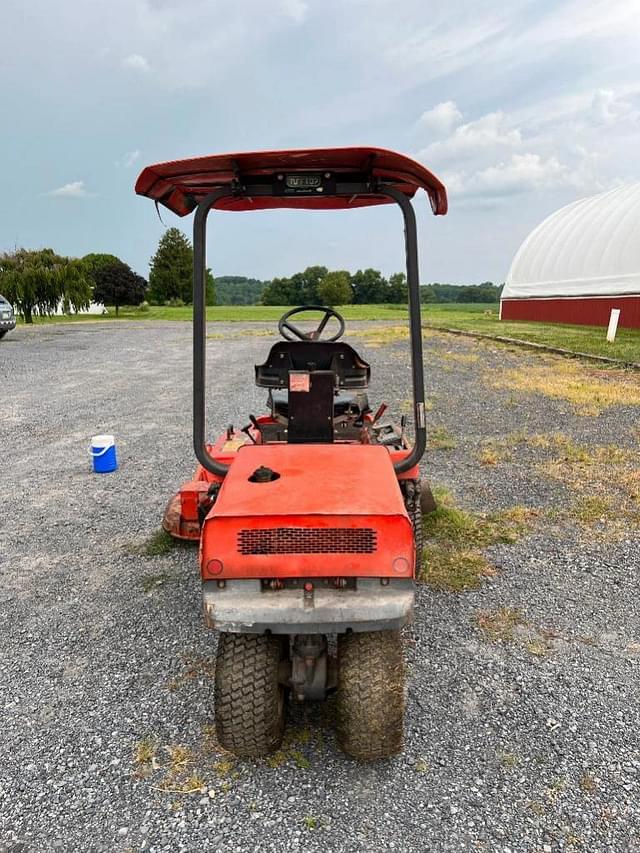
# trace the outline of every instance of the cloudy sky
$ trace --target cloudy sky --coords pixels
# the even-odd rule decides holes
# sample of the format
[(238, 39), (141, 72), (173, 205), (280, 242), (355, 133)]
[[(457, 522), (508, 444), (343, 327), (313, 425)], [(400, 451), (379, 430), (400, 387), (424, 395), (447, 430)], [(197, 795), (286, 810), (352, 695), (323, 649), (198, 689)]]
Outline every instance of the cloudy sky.
[[(163, 229), (151, 202), (132, 193), (137, 173), (148, 163), (215, 152), (359, 144), (393, 148), (422, 160), (446, 182), (450, 196), (450, 214), (443, 218), (429, 216), (424, 196), (418, 201), (422, 281), (474, 282), (503, 280), (514, 252), (533, 226), (561, 205), (622, 182), (640, 180), (640, 0), (430, 0), (31, 0), (3, 0), (0, 33), (1, 175), (0, 248), (50, 246), (69, 256), (99, 251), (116, 253), (143, 275)], [(347, 213), (277, 212), (211, 215), (209, 262), (215, 273), (268, 277), (291, 273), (313, 262), (348, 269), (372, 265), (390, 274), (404, 264), (400, 212), (388, 207)], [(190, 231), (191, 223), (163, 211), (164, 222)]]

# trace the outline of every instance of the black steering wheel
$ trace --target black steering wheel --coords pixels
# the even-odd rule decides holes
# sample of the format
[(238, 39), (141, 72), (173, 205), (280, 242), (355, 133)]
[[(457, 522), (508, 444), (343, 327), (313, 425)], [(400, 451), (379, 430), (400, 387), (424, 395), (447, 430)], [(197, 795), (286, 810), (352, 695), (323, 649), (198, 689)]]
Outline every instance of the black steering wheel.
[[(345, 322), (343, 317), (335, 310), (329, 307), (323, 306), (305, 305), (291, 309), (283, 315), (278, 322), (278, 329), (283, 338), (289, 341), (294, 341), (297, 339), (303, 341), (317, 341), (321, 340), (321, 335), (331, 317), (335, 317), (339, 324), (339, 329), (333, 336), (323, 339), (328, 342), (334, 342), (341, 338), (345, 330)], [(293, 324), (289, 322), (289, 318), (294, 315), (308, 311), (323, 312), (324, 314), (316, 329), (307, 333), (301, 330)]]

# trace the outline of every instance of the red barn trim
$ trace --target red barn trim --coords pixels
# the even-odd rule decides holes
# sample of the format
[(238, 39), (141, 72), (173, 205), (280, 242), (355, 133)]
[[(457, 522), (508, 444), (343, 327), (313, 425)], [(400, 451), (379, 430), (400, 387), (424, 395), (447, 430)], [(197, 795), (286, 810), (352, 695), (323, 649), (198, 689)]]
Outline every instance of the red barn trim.
[(621, 309), (619, 327), (640, 328), (640, 294), (623, 296), (544, 298), (518, 299), (502, 299), (501, 304), (501, 320), (520, 320), (567, 324), (598, 326), (608, 326), (611, 309), (617, 308)]

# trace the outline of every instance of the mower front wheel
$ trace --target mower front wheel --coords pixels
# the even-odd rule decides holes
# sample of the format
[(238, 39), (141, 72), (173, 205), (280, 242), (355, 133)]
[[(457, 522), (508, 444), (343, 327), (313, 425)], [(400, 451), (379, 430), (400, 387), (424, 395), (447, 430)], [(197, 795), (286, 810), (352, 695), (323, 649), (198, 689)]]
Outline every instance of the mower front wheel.
[(340, 748), (356, 760), (367, 761), (387, 758), (402, 752), (404, 721), (404, 662), (401, 637), (398, 631), (379, 631), (338, 635), (337, 737)]
[(267, 635), (234, 633), (223, 633), (219, 636), (215, 678), (215, 718), (218, 741), (223, 748), (240, 757), (257, 758), (267, 755), (278, 749), (282, 742), (285, 718), (285, 692), (279, 678), (280, 662), (287, 656), (288, 638)]

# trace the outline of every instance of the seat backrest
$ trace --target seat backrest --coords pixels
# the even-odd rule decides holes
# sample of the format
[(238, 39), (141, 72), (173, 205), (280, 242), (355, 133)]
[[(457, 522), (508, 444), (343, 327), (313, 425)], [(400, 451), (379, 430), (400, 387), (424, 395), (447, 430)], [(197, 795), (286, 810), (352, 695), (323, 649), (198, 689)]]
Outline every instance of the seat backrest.
[(334, 388), (368, 388), (370, 376), (370, 367), (351, 346), (342, 342), (312, 342), (302, 341), (298, 342), (280, 341), (273, 345), (264, 364), (255, 366), (256, 385), (260, 387), (275, 388), (287, 388), (289, 384), (289, 372), (294, 371), (330, 371), (334, 376)]
[(329, 370), (301, 371), (290, 371), (289, 378), (287, 439), (289, 443), (333, 443), (334, 433), (333, 419), (334, 393), (334, 373)]

